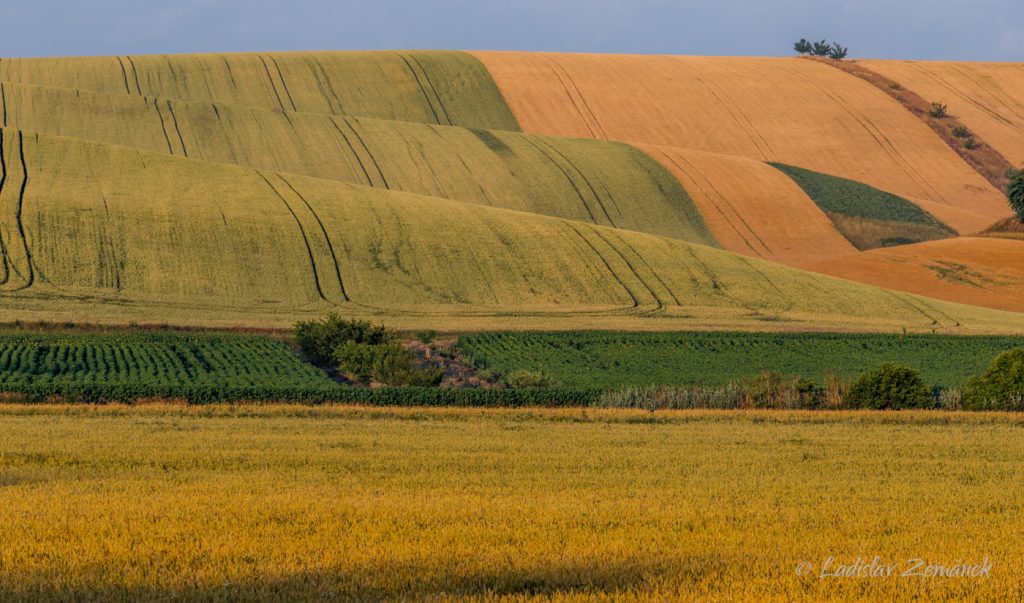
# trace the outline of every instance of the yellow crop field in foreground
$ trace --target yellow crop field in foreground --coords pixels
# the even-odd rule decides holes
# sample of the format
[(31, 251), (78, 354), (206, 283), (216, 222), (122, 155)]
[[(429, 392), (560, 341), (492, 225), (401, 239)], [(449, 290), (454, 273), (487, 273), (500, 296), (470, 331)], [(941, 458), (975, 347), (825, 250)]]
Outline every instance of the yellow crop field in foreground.
[[(177, 598), (558, 600), (562, 601), (771, 600), (1020, 600), (1024, 594), (1023, 511), (1024, 419), (1017, 415), (913, 413), (685, 412), (661, 413), (579, 410), (377, 410), (348, 407), (43, 407), (0, 406), (0, 523), (0, 598), (132, 599)], [(877, 557), (905, 572), (912, 557), (936, 564), (990, 563), (989, 577), (821, 578), (822, 565)]]

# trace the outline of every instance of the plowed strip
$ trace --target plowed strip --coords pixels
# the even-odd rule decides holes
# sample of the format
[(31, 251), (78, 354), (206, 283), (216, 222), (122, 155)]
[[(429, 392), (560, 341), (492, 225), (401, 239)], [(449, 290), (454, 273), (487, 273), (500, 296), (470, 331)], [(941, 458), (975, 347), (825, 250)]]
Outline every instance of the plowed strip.
[(789, 264), (858, 253), (810, 198), (789, 178), (773, 167), (758, 161), (710, 153), (649, 145), (637, 146), (659, 161), (677, 177), (697, 204), (715, 238), (730, 251)]

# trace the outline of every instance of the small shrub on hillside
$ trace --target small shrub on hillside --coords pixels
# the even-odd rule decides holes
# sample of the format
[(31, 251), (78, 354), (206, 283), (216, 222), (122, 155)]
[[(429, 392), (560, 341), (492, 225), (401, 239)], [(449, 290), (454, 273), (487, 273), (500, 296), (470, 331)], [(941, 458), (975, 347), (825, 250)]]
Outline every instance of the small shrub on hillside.
[(888, 85), (890, 89), (898, 91), (903, 89), (902, 85), (897, 82), (893, 82)]
[(951, 131), (952, 135), (956, 138), (963, 139), (967, 138), (971, 136), (969, 129), (961, 125), (953, 127)]
[(1016, 170), (1009, 176), (1008, 189), (1008, 198), (1011, 206), (1021, 221), (1024, 221), (1024, 170)]
[(964, 142), (964, 146), (969, 150), (973, 150), (979, 147), (981, 145), (972, 137), (968, 137)]
[(794, 50), (801, 55), (808, 55), (826, 57), (838, 60), (845, 58), (848, 53), (848, 48), (838, 43), (830, 43), (826, 40), (812, 42), (803, 38), (794, 44)]
[(1024, 348), (1015, 348), (999, 355), (992, 362), (988, 370), (982, 375), (971, 380), (964, 392), (964, 404), (966, 408), (974, 410), (1024, 410)]
[(887, 364), (863, 374), (854, 382), (846, 396), (846, 405), (855, 408), (886, 409), (901, 409), (924, 408), (934, 405), (930, 390), (916, 371), (896, 364)]
[(343, 319), (333, 313), (321, 320), (296, 323), (295, 336), (304, 353), (309, 360), (322, 366), (335, 363), (334, 353), (339, 346), (350, 341), (357, 344), (376, 345), (386, 344), (394, 339), (393, 335), (382, 326), (374, 325), (367, 321)]
[(835, 60), (842, 60), (847, 56), (848, 52), (848, 48), (837, 43), (832, 43), (832, 44), (827, 56)]
[(355, 381), (365, 384), (373, 381), (389, 385), (406, 386), (435, 386), (440, 384), (444, 377), (444, 369), (440, 367), (419, 368), (415, 367), (415, 354), (397, 343), (389, 343), (377, 345), (363, 344), (350, 340), (341, 344), (334, 352), (334, 358), (339, 371), (348, 375)]
[(503, 380), (506, 386), (512, 388), (541, 388), (555, 386), (550, 376), (543, 372), (526, 370), (521, 369), (509, 373)]
[(832, 50), (832, 45), (828, 41), (823, 39), (823, 40), (813, 43), (812, 54), (816, 56), (828, 56)]
[(931, 108), (928, 113), (931, 117), (936, 118), (942, 118), (946, 116), (948, 108), (947, 105), (937, 101), (931, 103)]

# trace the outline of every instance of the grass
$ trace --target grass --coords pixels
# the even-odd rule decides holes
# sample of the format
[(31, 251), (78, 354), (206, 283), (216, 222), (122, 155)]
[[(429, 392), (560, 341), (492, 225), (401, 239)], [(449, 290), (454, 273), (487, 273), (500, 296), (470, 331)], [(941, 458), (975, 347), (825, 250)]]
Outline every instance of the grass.
[(384, 320), (400, 328), (496, 328), (520, 317), (564, 328), (600, 324), (600, 317), (654, 316), (661, 331), (679, 322), (783, 329), (813, 324), (866, 328), (971, 329), (1019, 332), (1022, 317), (895, 294), (668, 238), (435, 198), (175, 157), (66, 138), (2, 130), (7, 179), (0, 200), (8, 219), (0, 231), (7, 246), (4, 319), (107, 322), (128, 321), (192, 324), (279, 326), (338, 307), (345, 314)]
[[(0, 482), (5, 502), (0, 508), (0, 598), (13, 601), (44, 598), (123, 600), (183, 598), (222, 599), (663, 601), (668, 600), (1014, 600), (1024, 596), (1021, 541), (1022, 418), (1000, 414), (719, 412), (654, 413), (618, 411), (446, 411), (275, 407), (7, 407), (0, 408)], [(828, 579), (795, 575), (797, 563), (876, 556), (893, 563), (919, 556), (935, 563), (992, 560), (990, 579)]]
[(786, 377), (804, 377), (824, 386), (825, 376), (832, 374), (842, 379), (851, 379), (882, 364), (892, 361), (919, 370), (927, 384), (946, 387), (961, 387), (971, 376), (983, 373), (994, 356), (1008, 349), (1024, 346), (1024, 337), (959, 337), (955, 336), (812, 333), (650, 333), (606, 332), (550, 333), (503, 332), (463, 335), (456, 344), (463, 353), (498, 371), (531, 370), (547, 372), (558, 385), (569, 387), (607, 387), (698, 384), (717, 386), (757, 376), (762, 370), (775, 371)]
[(205, 103), (223, 103), (283, 111), (295, 111), (518, 131), (518, 125), (487, 70), (476, 58), (464, 52), (428, 51), (399, 52), (383, 51), (378, 52), (313, 52), (163, 55), (123, 57), (83, 57), (23, 59), (4, 59), (0, 66), (0, 81), (73, 89), (137, 97), (189, 100)]
[(957, 233), (917, 206), (903, 198), (874, 188), (866, 184), (781, 163), (771, 164), (791, 177), (807, 194), (834, 222), (838, 230), (860, 250), (947, 238)]

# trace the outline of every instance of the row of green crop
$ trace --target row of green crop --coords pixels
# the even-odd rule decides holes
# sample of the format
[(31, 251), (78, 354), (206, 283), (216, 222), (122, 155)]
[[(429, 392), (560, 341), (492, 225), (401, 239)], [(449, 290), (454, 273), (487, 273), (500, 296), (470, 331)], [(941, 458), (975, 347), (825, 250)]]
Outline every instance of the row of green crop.
[(158, 392), (184, 387), (254, 388), (258, 390), (323, 388), (334, 384), (322, 371), (304, 362), (283, 343), (260, 337), (233, 335), (119, 334), (65, 336), (37, 334), (0, 334), (0, 389), (11, 391), (44, 391), (50, 388), (120, 388), (126, 391), (144, 390)]
[(590, 331), (586, 332), (504, 332), (471, 334), (458, 338), (458, 351), (478, 367), (506, 374), (521, 370), (545, 372), (557, 386), (613, 389), (659, 385), (687, 385), (724, 386), (732, 382), (752, 378), (767, 370), (788, 378), (803, 377), (822, 385), (830, 375), (845, 381), (885, 363), (897, 363), (918, 370), (927, 383), (945, 388), (964, 386), (970, 377), (981, 373), (996, 355), (1012, 348), (1024, 346), (1024, 338), (1007, 336), (953, 336), (918, 334), (763, 333), (695, 332), (651, 333)]
[(107, 403), (113, 402), (130, 403), (141, 400), (180, 401), (192, 404), (205, 404), (231, 402), (280, 402), (310, 404), (362, 404), (374, 406), (481, 407), (581, 407), (594, 405), (606, 392), (599, 390), (583, 390), (554, 388), (534, 389), (512, 389), (400, 387), (369, 388), (334, 385), (319, 387), (258, 387), (214, 386), (171, 386), (99, 384), (24, 384), (15, 388), (3, 388), (6, 400), (29, 402)]

